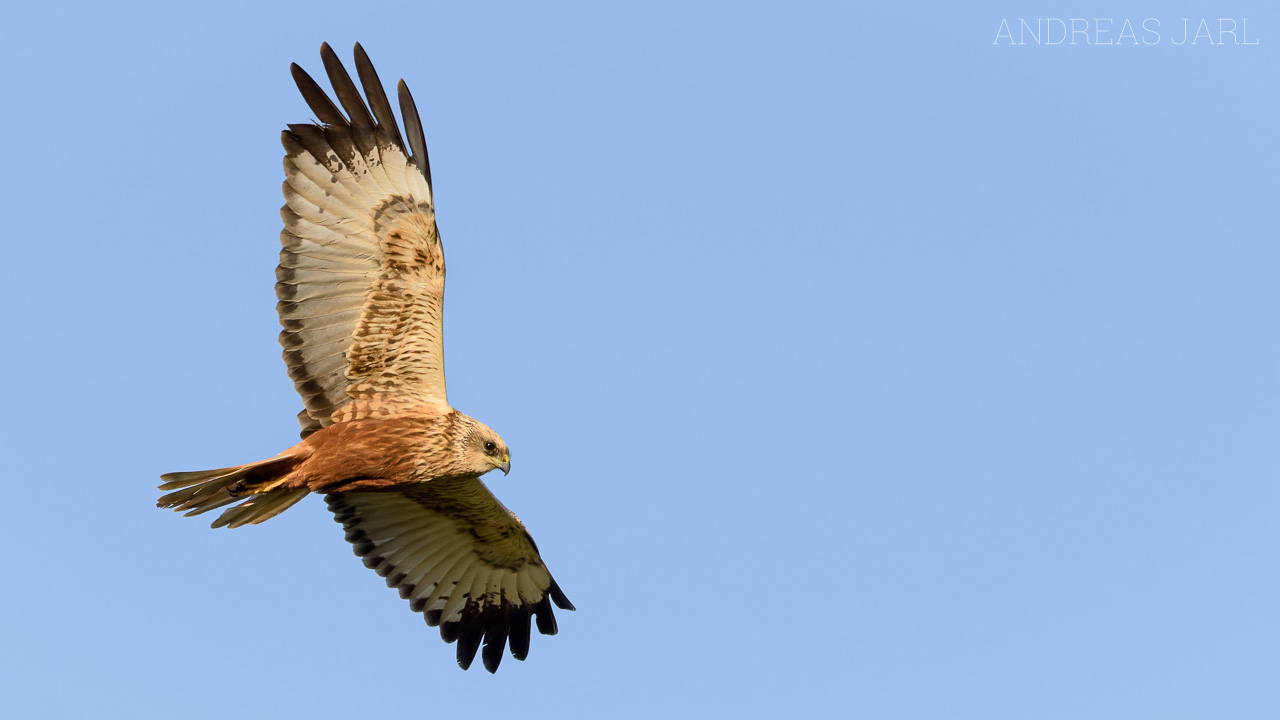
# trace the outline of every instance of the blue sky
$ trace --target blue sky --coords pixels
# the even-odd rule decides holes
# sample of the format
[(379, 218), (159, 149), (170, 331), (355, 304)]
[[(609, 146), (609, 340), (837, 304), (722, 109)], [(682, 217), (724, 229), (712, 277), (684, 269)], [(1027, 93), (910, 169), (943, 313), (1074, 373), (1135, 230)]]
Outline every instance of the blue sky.
[[(1280, 566), (1276, 517), (1280, 381), (1277, 86), (1280, 16), (1272, 3), (629, 4), (475, 5), (310, 3), (124, 6), (32, 4), (8, 11), (13, 32), (1, 47), (8, 280), (0, 290), (8, 312), (7, 538), (0, 648), (0, 693), (16, 717), (447, 717), (475, 713), (586, 718), (842, 716), (876, 718), (1275, 718), (1280, 711)], [(445, 338), (450, 401), (496, 428), (512, 447), (514, 472), (489, 484), (524, 519), (578, 613), (561, 613), (558, 637), (535, 637), (527, 663), (506, 661), (497, 675), (457, 669), (451, 648), (355, 557), (318, 497), (261, 526), (222, 532), (154, 507), (159, 474), (255, 461), (294, 443), (299, 402), (280, 362), (273, 294), (283, 125), (312, 118), (287, 73), (292, 60), (319, 75), (322, 40), (347, 57), (360, 40), (387, 82), (405, 77), (423, 112), (449, 269)], [(1161, 21), (1151, 44), (998, 44), (1001, 20), (1052, 18), (1113, 21)], [(1178, 44), (1183, 18), (1248, 20), (1245, 42)]]

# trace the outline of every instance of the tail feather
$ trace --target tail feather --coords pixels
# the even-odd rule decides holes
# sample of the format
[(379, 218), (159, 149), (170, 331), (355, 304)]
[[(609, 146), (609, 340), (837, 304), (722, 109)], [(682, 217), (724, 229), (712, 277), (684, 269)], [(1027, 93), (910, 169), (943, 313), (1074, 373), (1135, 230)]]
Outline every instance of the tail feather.
[(160, 490), (169, 492), (158, 499), (158, 507), (171, 508), (188, 516), (196, 515), (243, 500), (240, 504), (223, 512), (212, 527), (238, 527), (242, 525), (260, 523), (282, 512), (310, 493), (308, 487), (287, 487), (288, 476), (303, 459), (295, 455), (283, 454), (269, 459), (240, 466), (203, 471), (171, 473), (161, 476)]
[(173, 490), (190, 487), (202, 483), (207, 480), (217, 479), (243, 470), (250, 466), (237, 466), (227, 468), (190, 472), (175, 472), (162, 475), (161, 479), (166, 481), (157, 487), (162, 490)]
[(213, 522), (212, 527), (239, 527), (246, 524), (257, 524), (277, 515), (298, 502), (310, 492), (306, 487), (290, 489), (277, 489), (261, 495), (254, 495), (241, 504), (222, 513), (218, 519)]

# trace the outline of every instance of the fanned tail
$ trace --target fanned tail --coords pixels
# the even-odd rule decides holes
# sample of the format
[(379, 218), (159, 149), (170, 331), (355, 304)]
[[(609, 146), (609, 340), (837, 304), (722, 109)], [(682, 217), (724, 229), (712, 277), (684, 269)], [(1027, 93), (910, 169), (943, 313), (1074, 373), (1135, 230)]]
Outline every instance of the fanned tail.
[(223, 512), (211, 527), (236, 527), (263, 522), (291, 507), (310, 492), (306, 486), (290, 487), (287, 483), (290, 474), (304, 458), (289, 454), (283, 454), (269, 459), (245, 465), (204, 471), (170, 473), (160, 476), (165, 482), (159, 486), (160, 490), (169, 492), (158, 499), (158, 507), (174, 509), (189, 516), (196, 515), (237, 502), (241, 503)]

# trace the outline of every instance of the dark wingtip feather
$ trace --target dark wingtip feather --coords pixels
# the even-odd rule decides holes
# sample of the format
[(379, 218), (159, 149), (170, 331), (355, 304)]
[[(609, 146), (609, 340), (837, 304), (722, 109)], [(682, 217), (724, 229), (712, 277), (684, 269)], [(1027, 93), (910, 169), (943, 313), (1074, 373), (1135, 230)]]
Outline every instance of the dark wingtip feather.
[(401, 112), (405, 126), (405, 131), (412, 154), (412, 158), (425, 178), (428, 186), (434, 191), (424, 133), (419, 114), (412, 96), (404, 81), (400, 80), (397, 86)]
[(308, 73), (295, 63), (291, 63), (291, 73), (296, 84), (304, 99), (320, 121), (326, 124), (339, 127), (344, 127), (348, 124), (346, 119), (328, 96)]
[(453, 643), (458, 639), (460, 632), (460, 623), (456, 621), (443, 622), (440, 626), (440, 633), (443, 640), (447, 643)]
[(374, 120), (358, 90), (340, 59), (328, 44), (324, 43), (321, 49), (322, 61), (331, 84), (338, 99), (350, 120), (353, 127), (359, 132), (372, 133), (375, 125)]
[(485, 669), (492, 673), (496, 673), (502, 659), (506, 646), (509, 625), (508, 620), (510, 605), (504, 605), (497, 607), (491, 607), (484, 613), (489, 617), (485, 623), (482, 659)]
[(562, 609), (570, 611), (575, 611), (576, 609), (563, 592), (553, 578), (549, 589), (550, 595), (556, 606)]
[(402, 138), (389, 101), (384, 88), (370, 59), (358, 41), (354, 47), (354, 51), (357, 73), (369, 102), (370, 108), (377, 121), (379, 129), (387, 132), (398, 147), (408, 156), (408, 151)]
[(550, 601), (548, 597), (544, 596), (543, 599), (533, 606), (532, 611), (535, 617), (536, 625), (540, 633), (546, 635), (554, 635), (558, 633), (558, 628)]
[(460, 667), (465, 670), (470, 667), (480, 647), (484, 634), (484, 626), (478, 617), (469, 618), (465, 615), (459, 624), (460, 628), (457, 651), (457, 660)]
[(531, 612), (529, 607), (522, 606), (514, 610), (511, 616), (511, 625), (508, 632), (511, 652), (516, 659), (523, 661), (528, 657), (531, 635)]

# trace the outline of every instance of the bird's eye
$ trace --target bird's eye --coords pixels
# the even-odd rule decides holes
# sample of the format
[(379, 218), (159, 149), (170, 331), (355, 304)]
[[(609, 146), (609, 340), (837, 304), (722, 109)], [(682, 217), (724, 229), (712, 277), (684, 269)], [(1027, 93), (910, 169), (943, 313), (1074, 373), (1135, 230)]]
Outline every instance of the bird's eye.
[(492, 453), (496, 448), (495, 444), (491, 441), (486, 441), (484, 444), (484, 451)]

